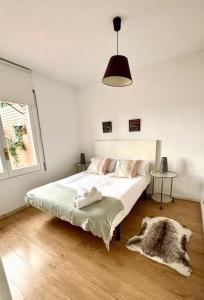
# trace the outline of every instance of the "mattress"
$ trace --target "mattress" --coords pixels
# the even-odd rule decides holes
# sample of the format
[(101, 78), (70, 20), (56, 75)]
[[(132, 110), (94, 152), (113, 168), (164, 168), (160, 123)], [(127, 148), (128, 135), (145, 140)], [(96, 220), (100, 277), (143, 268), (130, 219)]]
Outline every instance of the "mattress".
[(103, 196), (112, 197), (117, 199), (121, 201), (124, 207), (124, 210), (120, 211), (118, 215), (114, 219), (112, 226), (114, 228), (127, 216), (143, 192), (150, 183), (151, 179), (150, 175), (144, 176), (137, 176), (133, 178), (122, 178), (114, 177), (114, 173), (109, 173), (105, 175), (101, 175), (89, 174), (87, 170), (74, 175), (58, 181), (57, 182), (62, 185), (78, 190), (83, 189), (81, 188), (89, 189), (94, 186), (101, 192)]

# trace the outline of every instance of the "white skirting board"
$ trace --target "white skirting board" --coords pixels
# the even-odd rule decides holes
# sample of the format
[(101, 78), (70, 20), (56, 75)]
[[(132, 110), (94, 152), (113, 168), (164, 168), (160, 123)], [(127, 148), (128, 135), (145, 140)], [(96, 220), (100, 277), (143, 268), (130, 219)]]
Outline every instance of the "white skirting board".
[(182, 194), (178, 194), (174, 193), (172, 194), (175, 199), (188, 200), (186, 201), (200, 202), (200, 200), (198, 199), (191, 198)]
[(22, 210), (28, 206), (28, 204), (27, 204), (25, 205), (24, 205), (18, 208), (13, 210), (8, 213), (1, 215), (0, 216), (0, 220), (5, 218), (18, 212)]

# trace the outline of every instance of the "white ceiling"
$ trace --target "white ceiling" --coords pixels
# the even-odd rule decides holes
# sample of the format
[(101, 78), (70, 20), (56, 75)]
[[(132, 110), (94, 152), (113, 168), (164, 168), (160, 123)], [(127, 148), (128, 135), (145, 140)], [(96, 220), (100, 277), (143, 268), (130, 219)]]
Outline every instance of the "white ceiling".
[(145, 65), (152, 64), (190, 52), (196, 51), (204, 48), (204, 0), (12, 0), (0, 0), (0, 56), (12, 61), (26, 66), (39, 73), (75, 86), (79, 86), (101, 80), (110, 56), (115, 54), (116, 35), (112, 27), (112, 18), (117, 15), (122, 16), (122, 29), (119, 35), (119, 47), (120, 53), (128, 56), (132, 72)]

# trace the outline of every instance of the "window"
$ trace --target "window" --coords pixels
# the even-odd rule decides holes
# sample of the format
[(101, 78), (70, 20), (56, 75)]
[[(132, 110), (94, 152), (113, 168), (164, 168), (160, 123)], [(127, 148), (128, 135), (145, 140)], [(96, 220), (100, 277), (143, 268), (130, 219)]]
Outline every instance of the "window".
[(2, 173), (4, 172), (2, 162), (0, 157), (0, 174), (4, 174)]
[(0, 179), (5, 178), (11, 177), (23, 174), (41, 169), (40, 168), (38, 150), (36, 142), (35, 132), (33, 127), (32, 114), (31, 106), (23, 104), (16, 103), (4, 101), (0, 101)]

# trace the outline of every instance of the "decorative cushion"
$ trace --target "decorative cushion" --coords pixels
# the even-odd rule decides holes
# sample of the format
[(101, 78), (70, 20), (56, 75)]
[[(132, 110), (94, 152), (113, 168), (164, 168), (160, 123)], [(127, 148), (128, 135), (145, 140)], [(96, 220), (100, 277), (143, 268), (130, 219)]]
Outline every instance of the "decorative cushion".
[(110, 162), (110, 158), (93, 158), (92, 160), (91, 158), (91, 163), (88, 169), (89, 173), (94, 174), (103, 175), (107, 172)]
[(136, 176), (138, 172), (139, 167), (141, 162), (140, 160), (134, 160), (131, 167), (129, 174), (129, 177), (136, 177)]
[(118, 160), (117, 162), (115, 176), (118, 177), (124, 177), (128, 178), (131, 177), (135, 177), (137, 174), (137, 172), (140, 162), (139, 160)]

